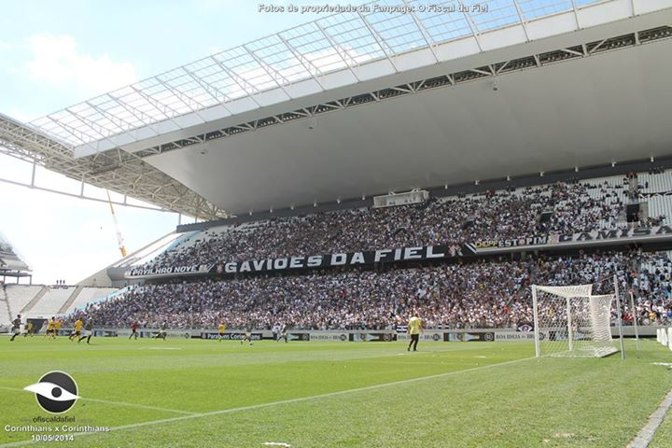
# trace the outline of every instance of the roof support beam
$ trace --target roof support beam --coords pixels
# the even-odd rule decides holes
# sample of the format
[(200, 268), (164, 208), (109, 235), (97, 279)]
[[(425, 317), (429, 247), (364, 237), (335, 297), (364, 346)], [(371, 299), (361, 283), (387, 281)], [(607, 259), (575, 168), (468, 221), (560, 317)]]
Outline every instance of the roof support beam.
[(410, 5), (408, 0), (403, 0), (404, 3), (408, 10), (410, 15), (419, 31), (420, 31), (422, 35), (424, 40), (432, 54), (436, 63), (440, 62), (440, 59), (439, 59), (435, 49), (435, 43), (429, 34), (427, 30), (420, 20), (416, 14), (414, 10)]
[(91, 120), (76, 112), (70, 108), (66, 108), (65, 110), (78, 120), (83, 123), (89, 126), (91, 130), (93, 130), (99, 137), (99, 139), (103, 139), (109, 135), (109, 131), (104, 128), (99, 124), (92, 120)]
[[(202, 119), (203, 119), (197, 110), (201, 110), (205, 108), (204, 104), (194, 98), (188, 96), (167, 81), (159, 80), (159, 82), (176, 98), (189, 109), (197, 116)], [(182, 111), (178, 111), (170, 108), (176, 112), (173, 116), (180, 115), (186, 112)], [(196, 110), (193, 110), (192, 104), (189, 103), (192, 102), (197, 106)]]
[(202, 79), (197, 76), (192, 72), (185, 67), (183, 67), (184, 71), (214, 100), (219, 105), (225, 108), (228, 113), (232, 114), (233, 113), (223, 104), (227, 101), (231, 101), (230, 97), (217, 88), (206, 82)]
[[(298, 52), (296, 48), (286, 39), (280, 34), (278, 34), (278, 38), (285, 44), (288, 49), (302, 66), (306, 72), (310, 74), (314, 80), (318, 83), (322, 91), (325, 91), (325, 87), (319, 79), (319, 77), (322, 73), (319, 68), (304, 56)], [(313, 74), (311, 71), (311, 67), (314, 72)]]
[(120, 132), (122, 132), (133, 128), (135, 125), (115, 115), (110, 113), (106, 110), (96, 105), (89, 101), (84, 102), (102, 116), (111, 121)]
[(69, 125), (61, 121), (57, 120), (51, 116), (47, 116), (46, 118), (61, 127), (79, 142), (84, 143), (85, 139), (81, 132), (73, 128)]
[(333, 47), (338, 55), (346, 66), (349, 71), (358, 82), (362, 81), (361, 80), (354, 71), (352, 64), (348, 63), (346, 56), (349, 56), (348, 53), (343, 50), (339, 44), (335, 42), (332, 36), (321, 26), (319, 22), (315, 22), (316, 27), (321, 31), (324, 36), (330, 43)]
[(389, 53), (385, 48), (387, 45), (373, 28), (366, 18), (358, 8), (357, 13), (360, 18), (365, 26), (371, 34), (374, 39), (377, 43), (380, 49), (383, 53), (394, 69), (395, 73), (399, 73), (400, 71)]
[[(151, 104), (158, 110), (166, 116), (166, 119), (175, 125), (178, 130), (183, 128), (175, 121), (173, 117), (180, 115), (180, 112), (146, 94), (140, 90), (135, 88), (132, 86), (130, 87), (137, 91), (136, 92), (142, 96)], [(171, 115), (166, 114), (165, 112), (160, 110), (160, 106), (164, 108), (171, 111)]]
[(255, 94), (259, 93), (259, 91), (256, 87), (234, 72), (212, 56), (209, 58), (212, 59), (242, 91), (246, 93), (251, 100), (255, 103), (258, 108), (262, 107), (260, 103), (254, 97)]
[(467, 12), (466, 10), (462, 10), (463, 14), (466, 20), (474, 38), (481, 53), (484, 51), (477, 29), (471, 18)]
[[(137, 94), (141, 96), (160, 113), (164, 116), (165, 119), (170, 119), (174, 116), (179, 115), (179, 112), (168, 105), (164, 103), (149, 95), (140, 89), (133, 86), (131, 87)], [(165, 112), (169, 111), (170, 113)]]
[(523, 16), (522, 11), (518, 2), (518, 0), (512, 0), (516, 10), (521, 26), (523, 29), (526, 39), (527, 43), (531, 41), (527, 27), (526, 23)]
[(571, 0), (572, 2), (572, 7), (576, 24), (577, 31), (578, 30), (582, 29), (581, 28), (578, 12), (578, 9), (575, 0)]
[[(288, 80), (276, 70), (272, 70), (268, 65), (251, 50), (244, 45), (242, 46), (261, 68), (275, 83), (277, 87), (281, 89), (288, 99), (293, 99), (292, 95), (291, 95), (284, 86), (289, 84)], [(278, 81), (278, 77), (284, 81), (284, 84)]]

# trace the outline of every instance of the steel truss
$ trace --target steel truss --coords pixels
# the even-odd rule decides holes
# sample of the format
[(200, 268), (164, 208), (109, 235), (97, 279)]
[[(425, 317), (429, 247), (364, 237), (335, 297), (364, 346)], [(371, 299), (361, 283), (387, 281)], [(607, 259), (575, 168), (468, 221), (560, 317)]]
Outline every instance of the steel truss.
[(74, 159), (72, 147), (47, 136), (42, 132), (8, 117), (0, 114), (0, 154), (8, 155), (43, 167), (66, 176), (82, 183), (113, 191), (132, 198), (152, 204), (164, 209), (207, 220), (228, 217), (225, 211), (217, 207), (174, 179), (147, 163), (137, 156), (119, 149), (115, 149), (83, 158)]

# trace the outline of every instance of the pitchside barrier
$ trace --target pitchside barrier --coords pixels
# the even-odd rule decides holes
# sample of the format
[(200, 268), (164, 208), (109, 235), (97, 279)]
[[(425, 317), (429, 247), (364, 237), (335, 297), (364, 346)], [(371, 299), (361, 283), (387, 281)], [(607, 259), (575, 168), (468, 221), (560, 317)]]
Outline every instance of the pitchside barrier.
[(656, 334), (657, 342), (658, 342), (672, 350), (672, 326), (667, 328), (658, 328)]
[[(410, 336), (398, 330), (354, 330), (330, 331), (289, 330), (288, 335), (288, 341), (324, 341), (347, 342), (380, 342), (403, 341), (409, 340)], [(534, 333), (529, 327), (529, 331), (484, 329), (454, 330), (425, 330), (420, 336), (420, 340), (426, 341), (461, 342), (489, 342), (534, 341)], [(167, 338), (200, 339), (218, 339), (219, 335), (216, 330), (206, 329), (167, 330)], [(648, 326), (639, 328), (639, 337), (651, 337), (656, 336), (658, 342), (662, 342), (662, 333), (665, 333), (665, 345), (672, 340), (672, 334), (668, 334), (671, 329)], [(130, 329), (99, 328), (94, 330), (94, 337), (129, 337), (131, 333)], [(273, 333), (269, 330), (253, 330), (251, 334), (252, 340), (273, 340)], [(234, 329), (225, 332), (223, 340), (240, 340), (244, 334), (244, 330)], [(159, 329), (143, 328), (138, 330), (138, 338), (154, 338)], [(623, 332), (625, 337), (635, 337), (634, 328), (625, 326)], [(68, 336), (72, 332), (72, 328), (63, 328), (58, 331), (58, 336)], [(617, 336), (617, 327), (611, 327), (612, 335)], [(44, 335), (44, 329), (35, 335)], [(8, 328), (4, 334), (11, 335)]]

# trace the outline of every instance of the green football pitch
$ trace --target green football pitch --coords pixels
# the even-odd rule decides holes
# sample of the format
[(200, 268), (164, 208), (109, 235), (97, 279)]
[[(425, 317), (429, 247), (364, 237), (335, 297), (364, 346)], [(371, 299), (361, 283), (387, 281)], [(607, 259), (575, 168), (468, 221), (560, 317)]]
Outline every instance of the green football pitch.
[[(651, 340), (641, 341), (637, 352), (633, 341), (626, 341), (626, 360), (617, 355), (601, 359), (534, 359), (532, 343), (453, 343), (421, 341), (418, 352), (407, 352), (404, 342), (377, 343), (297, 342), (286, 344), (263, 340), (251, 346), (229, 341), (94, 338), (91, 345), (72, 343), (66, 339), (20, 338), (10, 343), (8, 338), (0, 338), (0, 446), (99, 447), (405, 447), (625, 447), (645, 425), (672, 387), (672, 376), (667, 366), (653, 364), (671, 362), (672, 352)], [(45, 373), (56, 370), (67, 372), (77, 381), (79, 400), (63, 415), (67, 422), (44, 422), (39, 419), (54, 417), (39, 407), (34, 394), (22, 388), (38, 382)], [(666, 418), (653, 441), (653, 447), (670, 446), (671, 422)]]

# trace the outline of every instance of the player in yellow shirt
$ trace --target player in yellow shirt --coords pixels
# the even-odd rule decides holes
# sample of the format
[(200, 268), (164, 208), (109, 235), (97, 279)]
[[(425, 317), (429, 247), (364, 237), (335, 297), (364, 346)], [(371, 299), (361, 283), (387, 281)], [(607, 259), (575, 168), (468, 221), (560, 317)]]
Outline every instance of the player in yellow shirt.
[(56, 332), (56, 322), (55, 317), (53, 317), (48, 321), (47, 325), (47, 329), (46, 332), (45, 337), (51, 336), (53, 340), (54, 338), (55, 340)]
[(411, 338), (408, 346), (407, 351), (410, 351), (413, 345), (413, 351), (417, 351), (417, 345), (419, 340), (419, 336), (422, 331), (422, 322), (420, 318), (414, 313), (410, 319), (407, 326), (408, 330), (408, 334), (410, 334)]
[(83, 327), (83, 322), (81, 318), (79, 318), (75, 321), (74, 325), (74, 329), (71, 333), (69, 337), (69, 338), (72, 342), (75, 339), (79, 340), (79, 338), (81, 335), (81, 331)]
[(223, 340), (224, 338), (226, 327), (225, 323), (223, 322), (221, 322), (218, 327), (218, 340)]
[(25, 325), (25, 328), (24, 337), (27, 337), (29, 334), (32, 338), (33, 334), (33, 324), (31, 321), (27, 321)]

